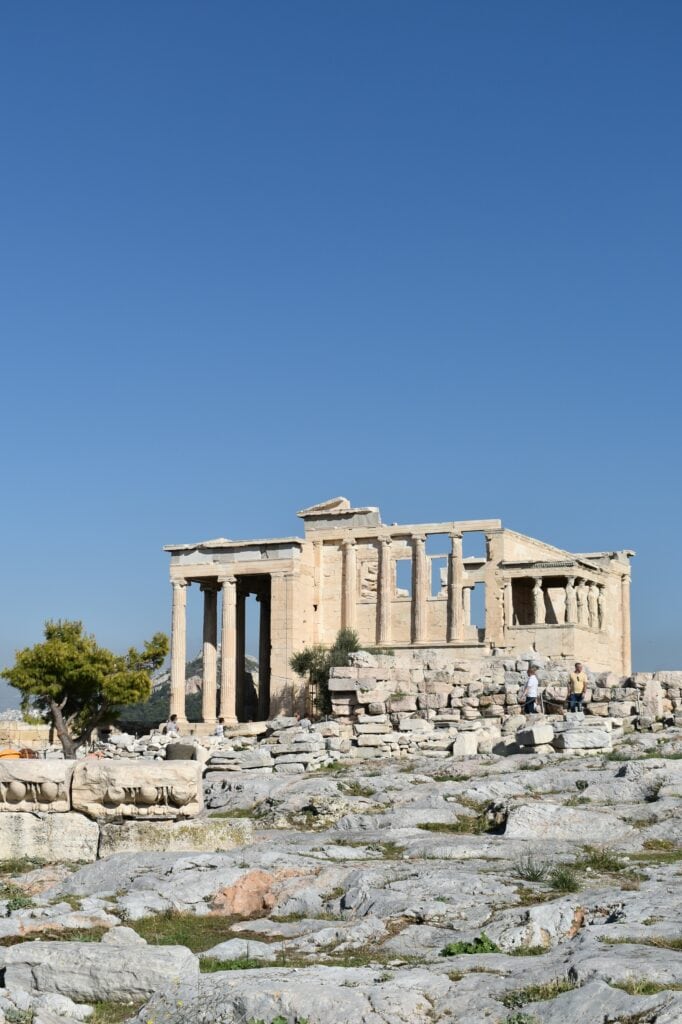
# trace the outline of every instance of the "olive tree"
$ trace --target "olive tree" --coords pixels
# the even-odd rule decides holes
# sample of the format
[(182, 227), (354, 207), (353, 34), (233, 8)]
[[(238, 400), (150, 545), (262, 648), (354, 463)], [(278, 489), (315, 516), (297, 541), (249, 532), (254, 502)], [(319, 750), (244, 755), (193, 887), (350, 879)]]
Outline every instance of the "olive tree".
[(16, 652), (14, 667), (3, 669), (0, 674), (22, 693), (22, 710), (41, 715), (47, 721), (51, 721), (62, 744), (65, 758), (74, 758), (78, 749), (90, 740), (93, 730), (116, 719), (117, 709), (123, 705), (148, 700), (151, 690), (151, 673), (160, 667), (168, 653), (168, 640), (164, 633), (157, 633), (139, 650), (130, 648), (126, 654), (120, 655), (98, 645), (94, 636), (87, 634), (79, 621), (58, 620), (45, 622), (43, 642)]

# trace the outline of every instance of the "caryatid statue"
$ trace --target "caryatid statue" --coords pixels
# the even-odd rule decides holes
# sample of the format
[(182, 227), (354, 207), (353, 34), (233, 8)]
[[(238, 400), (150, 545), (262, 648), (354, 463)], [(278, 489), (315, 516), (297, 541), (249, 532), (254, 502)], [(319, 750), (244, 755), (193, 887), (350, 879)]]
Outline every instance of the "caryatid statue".
[(598, 591), (597, 584), (593, 582), (589, 583), (587, 599), (588, 597), (589, 626), (592, 628), (598, 628), (599, 622), (598, 599)]

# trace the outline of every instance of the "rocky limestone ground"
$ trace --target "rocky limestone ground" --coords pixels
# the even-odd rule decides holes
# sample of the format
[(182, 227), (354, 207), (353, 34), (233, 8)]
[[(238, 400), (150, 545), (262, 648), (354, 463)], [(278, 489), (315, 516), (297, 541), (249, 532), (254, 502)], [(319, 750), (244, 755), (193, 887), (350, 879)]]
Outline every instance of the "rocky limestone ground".
[(120, 852), (84, 867), (6, 862), (0, 865), (0, 1024), (55, 1024), (88, 1019), (94, 1024), (444, 1024), (672, 1024), (682, 1019), (682, 731), (628, 735), (612, 754), (483, 756), (356, 763), (296, 776), (212, 772), (206, 782), (207, 815), (244, 823), (246, 844), (226, 852)]

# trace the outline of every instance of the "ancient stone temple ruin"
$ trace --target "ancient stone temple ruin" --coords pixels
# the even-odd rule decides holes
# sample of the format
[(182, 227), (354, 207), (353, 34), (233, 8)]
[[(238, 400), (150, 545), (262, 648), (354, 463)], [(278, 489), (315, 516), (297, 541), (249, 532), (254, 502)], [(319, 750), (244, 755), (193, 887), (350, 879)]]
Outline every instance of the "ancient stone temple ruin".
[[(551, 657), (582, 660), (595, 671), (630, 673), (630, 550), (574, 554), (506, 528), (496, 519), (398, 525), (382, 524), (378, 507), (355, 508), (340, 497), (300, 511), (305, 536), (232, 541), (225, 538), (165, 547), (171, 557), (170, 573), (173, 593), (171, 643), (171, 712), (185, 720), (186, 588), (196, 583), (203, 593), (203, 720), (212, 724), (220, 714), (228, 723), (262, 719), (302, 709), (303, 685), (289, 666), (292, 654), (310, 643), (331, 644), (341, 626), (356, 630), (363, 645), (382, 648), (431, 648), (449, 651), (460, 661), (495, 652), (507, 655), (535, 649)], [(254, 687), (245, 667), (245, 600), (255, 594), (260, 606), (258, 687)]]

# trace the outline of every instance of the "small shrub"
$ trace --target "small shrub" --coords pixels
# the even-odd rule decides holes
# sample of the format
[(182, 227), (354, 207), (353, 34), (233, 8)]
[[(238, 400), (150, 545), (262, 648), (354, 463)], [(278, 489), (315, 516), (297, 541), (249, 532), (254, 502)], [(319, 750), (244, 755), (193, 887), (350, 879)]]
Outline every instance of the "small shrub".
[(576, 787), (579, 792), (583, 792), (587, 789), (589, 784), (587, 780), (582, 779), (578, 779), (575, 783)]
[(580, 885), (578, 877), (573, 869), (567, 865), (560, 865), (551, 872), (549, 879), (549, 883), (553, 890), (560, 892), (575, 892), (580, 889)]
[(29, 896), (18, 886), (9, 883), (0, 887), (0, 900), (6, 901), (6, 916), (8, 916), (14, 911), (22, 909), (26, 909), (33, 906), (33, 899)]
[(521, 1007), (527, 1003), (550, 1000), (565, 992), (573, 990), (577, 987), (577, 983), (566, 976), (544, 984), (530, 985), (524, 988), (507, 993), (502, 1000), (505, 1006), (512, 1009)]
[(663, 991), (677, 991), (682, 990), (682, 985), (672, 983), (658, 983), (641, 978), (628, 978), (620, 982), (610, 982), (611, 987), (619, 989), (630, 995), (635, 996), (650, 995), (657, 994)]
[(247, 956), (242, 957), (229, 960), (223, 960), (212, 957), (201, 958), (199, 962), (201, 973), (212, 973), (226, 971), (254, 969), (274, 966), (271, 961), (250, 958)]
[(508, 951), (510, 956), (518, 956), (522, 957), (529, 956), (536, 956), (543, 955), (551, 951), (549, 946), (537, 946), (520, 946)]
[(528, 881), (543, 881), (548, 875), (550, 868), (550, 862), (544, 859), (537, 858), (530, 852), (514, 861), (512, 868), (515, 877)]
[(523, 1012), (516, 1012), (506, 1017), (502, 1023), (503, 1024), (539, 1024), (538, 1018), (532, 1015), (529, 1015)]
[(626, 867), (626, 863), (622, 859), (620, 855), (610, 850), (606, 847), (601, 847), (585, 846), (584, 853), (577, 863), (577, 866), (581, 868), (591, 868), (592, 870), (613, 873), (621, 871)]
[(365, 786), (356, 781), (351, 781), (349, 782), (340, 782), (336, 784), (342, 793), (352, 796), (363, 797), (372, 797), (376, 791), (375, 789)]
[(4, 1009), (4, 1020), (9, 1024), (33, 1024), (35, 1018), (33, 1009), (22, 1010), (14, 1008)]
[(495, 953), (500, 952), (499, 948), (484, 932), (470, 942), (460, 941), (447, 944), (440, 952), (440, 956), (444, 957), (465, 954)]

